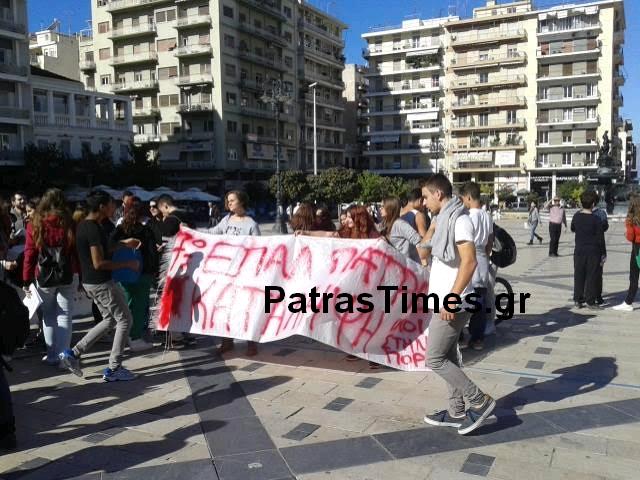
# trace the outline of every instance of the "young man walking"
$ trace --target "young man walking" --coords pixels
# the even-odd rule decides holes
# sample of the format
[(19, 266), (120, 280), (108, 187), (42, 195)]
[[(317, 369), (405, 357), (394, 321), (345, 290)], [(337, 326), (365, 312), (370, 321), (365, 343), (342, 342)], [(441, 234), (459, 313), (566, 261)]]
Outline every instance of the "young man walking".
[[(471, 282), (477, 263), (473, 224), (460, 199), (452, 196), (452, 186), (447, 177), (441, 174), (435, 174), (426, 181), (422, 189), (427, 207), (434, 216), (435, 227), (431, 238), (429, 233), (424, 239), (431, 250), (432, 260), (430, 292), (436, 294), (441, 307), (445, 303), (447, 298), (463, 298), (474, 291)], [(470, 313), (463, 310), (456, 314), (440, 307), (439, 312), (434, 311), (429, 326), (427, 345), (427, 366), (447, 383), (449, 394), (449, 409), (425, 416), (424, 421), (430, 425), (456, 427), (461, 435), (467, 434), (477, 429), (492, 412), (496, 405), (495, 400), (481, 391), (461, 370), (459, 360), (458, 339), (463, 328), (470, 318)], [(458, 306), (465, 308), (463, 300)]]
[[(115, 327), (115, 332), (108, 367), (104, 370), (103, 379), (107, 382), (133, 380), (136, 376), (122, 366), (122, 355), (128, 339), (132, 318), (123, 291), (112, 279), (111, 271), (124, 268), (138, 270), (140, 266), (137, 260), (125, 262), (114, 262), (109, 259), (108, 239), (104, 230), (100, 224), (106, 218), (112, 217), (116, 206), (110, 195), (103, 191), (92, 191), (85, 200), (90, 213), (77, 227), (76, 242), (81, 269), (83, 286), (89, 297), (95, 302), (102, 316), (102, 321), (93, 327), (72, 349), (67, 349), (59, 355), (61, 362), (77, 376), (83, 376), (80, 364), (80, 356), (90, 349), (93, 344)], [(141, 245), (138, 239), (127, 239), (119, 243), (131, 248), (137, 248)]]
[(550, 237), (549, 252), (549, 257), (558, 257), (558, 246), (563, 224), (567, 229), (566, 213), (564, 209), (560, 204), (560, 199), (555, 196), (553, 205), (550, 209), (549, 216), (549, 233)]
[(472, 278), (472, 286), (479, 299), (482, 307), (472, 314), (469, 323), (469, 332), (471, 336), (467, 346), (479, 351), (484, 349), (484, 337), (487, 320), (486, 310), (487, 306), (488, 289), (490, 280), (489, 265), (489, 259), (493, 245), (493, 221), (487, 211), (482, 208), (480, 186), (474, 182), (468, 182), (463, 185), (460, 194), (464, 207), (468, 209), (469, 215), (474, 228), (474, 243), (476, 251), (477, 266)]

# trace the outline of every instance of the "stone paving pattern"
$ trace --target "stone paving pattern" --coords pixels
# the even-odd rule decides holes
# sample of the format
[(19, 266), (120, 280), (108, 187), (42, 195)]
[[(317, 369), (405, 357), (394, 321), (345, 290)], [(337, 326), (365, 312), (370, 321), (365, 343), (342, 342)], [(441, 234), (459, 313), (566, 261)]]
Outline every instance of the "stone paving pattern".
[[(548, 244), (525, 246), (528, 236), (520, 220), (500, 222), (514, 235), (519, 246), (518, 263), (502, 272), (517, 292), (530, 292), (526, 313), (499, 325), (497, 334), (488, 339), (485, 351), (463, 353), (468, 373), (486, 391), (499, 399), (496, 415), (470, 436), (459, 436), (454, 429), (430, 427), (421, 422), (424, 414), (446, 406), (445, 384), (433, 374), (369, 369), (366, 361), (346, 362), (344, 353), (300, 337), (261, 346), (259, 355), (250, 359), (243, 357), (244, 344), (221, 359), (214, 354), (214, 339), (199, 339), (197, 348), (127, 355), (126, 365), (142, 377), (135, 382), (105, 384), (99, 377), (108, 357), (107, 345), (100, 344), (84, 358), (85, 379), (40, 364), (41, 353), (34, 350), (21, 351), (10, 375), (18, 425), (19, 450), (0, 457), (0, 479), (118, 479), (327, 480), (428, 479), (632, 479), (640, 478), (640, 351), (637, 346), (639, 313), (593, 312), (572, 308), (572, 234), (563, 232), (559, 258), (547, 257)], [(620, 302), (627, 288), (630, 245), (624, 240), (622, 224), (613, 224), (607, 235), (609, 259), (605, 267), (605, 297), (613, 304)], [(91, 323), (76, 321), (78, 334)]]

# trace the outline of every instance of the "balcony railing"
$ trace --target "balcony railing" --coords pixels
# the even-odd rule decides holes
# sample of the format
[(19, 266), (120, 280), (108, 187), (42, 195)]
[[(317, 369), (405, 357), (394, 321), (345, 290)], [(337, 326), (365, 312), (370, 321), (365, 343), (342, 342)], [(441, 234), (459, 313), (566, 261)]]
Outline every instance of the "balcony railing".
[(178, 17), (177, 21), (174, 28), (182, 28), (200, 25), (210, 25), (212, 21), (210, 14), (199, 14), (197, 15), (190, 15), (182, 17)]
[(312, 45), (303, 44), (298, 48), (304, 53), (309, 53), (313, 55), (316, 55), (334, 64), (342, 66), (345, 59), (343, 55), (338, 55), (332, 51), (328, 50), (322, 50), (321, 48), (317, 48)]
[(510, 41), (514, 39), (522, 39), (526, 38), (526, 31), (523, 29), (510, 29), (506, 30), (477, 31), (469, 34), (452, 34), (451, 45), (455, 47), (461, 45), (483, 43), (490, 43), (504, 41)]
[(263, 92), (265, 88), (265, 85), (263, 81), (259, 82), (251, 80), (245, 78), (240, 80), (240, 87), (246, 89)]
[(543, 28), (538, 28), (538, 35), (542, 36), (555, 34), (569, 32), (575, 32), (580, 30), (595, 29), (601, 29), (602, 25), (600, 21), (588, 22), (580, 22), (576, 21), (581, 17), (573, 17), (577, 20), (570, 24), (564, 22), (560, 23), (550, 22)]
[(452, 108), (456, 109), (459, 108), (483, 108), (496, 106), (517, 105), (525, 105), (527, 100), (523, 97), (517, 96), (513, 96), (509, 97), (496, 97), (484, 99), (482, 101), (471, 99), (464, 101), (460, 101), (452, 103)]
[(286, 21), (287, 17), (281, 12), (280, 7), (276, 2), (269, 0), (241, 0), (241, 2), (253, 7), (262, 12), (270, 15), (280, 20)]
[(486, 66), (494, 64), (503, 64), (524, 62), (527, 60), (527, 56), (526, 52), (517, 51), (504, 54), (481, 55), (476, 58), (456, 58), (452, 59), (451, 68), (455, 70), (463, 68)]
[(395, 75), (406, 73), (418, 73), (422, 71), (434, 70), (438, 70), (444, 68), (439, 62), (435, 62), (427, 65), (417, 67), (409, 65), (405, 65), (404, 67), (388, 68), (381, 68), (379, 67), (375, 70), (371, 70), (363, 75), (366, 77), (373, 76)]
[(248, 33), (257, 35), (268, 40), (272, 41), (281, 45), (287, 45), (288, 43), (281, 33), (276, 31), (265, 28), (258, 27), (247, 22), (240, 22), (239, 26), (239, 30), (244, 31)]
[(154, 62), (158, 60), (158, 55), (156, 51), (148, 51), (135, 54), (125, 55), (111, 58), (110, 64), (114, 66), (117, 65), (121, 65), (133, 63), (138, 63), (152, 61)]
[(212, 48), (210, 44), (192, 44), (190, 45), (182, 46), (175, 50), (174, 55), (177, 57), (190, 56), (207, 54), (210, 55), (212, 51)]
[[(336, 99), (327, 99), (321, 96), (316, 96), (316, 101), (317, 105), (344, 108), (346, 105), (346, 99), (342, 98)], [(309, 102), (313, 102), (314, 98), (313, 92), (304, 94), (304, 99)]]
[(527, 81), (527, 76), (522, 74), (523, 75), (512, 75), (491, 77), (484, 81), (479, 80), (477, 77), (456, 79), (452, 81), (451, 88), (455, 89), (478, 88), (490, 87), (498, 85), (519, 84), (525, 84)]
[(83, 60), (81, 61), (80, 62), (80, 70), (87, 71), (96, 69), (96, 64), (94, 60)]
[(515, 119), (514, 121), (496, 120), (486, 121), (484, 122), (471, 119), (464, 121), (458, 120), (451, 125), (452, 130), (489, 130), (496, 129), (494, 130), (503, 129), (517, 129), (526, 128), (526, 119)]
[(201, 102), (203, 103), (180, 104), (178, 108), (178, 112), (183, 114), (190, 113), (209, 112), (213, 111), (213, 104), (209, 102)]
[(589, 76), (594, 75), (601, 76), (601, 73), (600, 69), (588, 69), (569, 73), (562, 73), (558, 75), (554, 76), (550, 76), (548, 72), (544, 72), (538, 71), (537, 77), (539, 81), (555, 81), (561, 79), (570, 79), (576, 77)]
[(385, 106), (381, 109), (370, 109), (369, 115), (384, 114), (396, 114), (413, 113), (425, 110), (436, 109), (441, 108), (442, 104), (438, 102), (434, 103), (414, 104), (401, 106), (389, 105)]
[(536, 98), (538, 103), (553, 102), (563, 103), (566, 102), (575, 102), (584, 101), (599, 100), (601, 96), (599, 91), (595, 94), (587, 95), (575, 95), (571, 96), (557, 95), (542, 95), (538, 94)]
[(483, 143), (480, 139), (471, 138), (466, 142), (455, 142), (450, 145), (450, 151), (461, 151), (490, 150), (521, 150), (526, 148), (526, 142), (520, 138), (510, 140), (502, 141), (489, 140)]
[(158, 116), (160, 115), (160, 109), (157, 107), (148, 107), (144, 108), (137, 108), (133, 110), (132, 114), (133, 118), (149, 117)]
[(247, 50), (239, 50), (239, 57), (246, 60), (262, 65), (267, 65), (271, 67), (276, 69), (283, 70), (283, 65), (282, 60), (273, 56), (259, 55), (254, 53)]
[(308, 80), (315, 81), (324, 82), (331, 85), (333, 87), (344, 87), (344, 83), (341, 79), (333, 78), (327, 75), (323, 75), (323, 74), (310, 71), (305, 69), (303, 72), (305, 78), (310, 79)]
[(24, 152), (19, 150), (0, 150), (0, 166), (22, 166), (24, 163)]
[(152, 33), (155, 34), (157, 30), (157, 26), (153, 23), (144, 23), (139, 25), (135, 26), (121, 28), (112, 30), (109, 34), (108, 37), (113, 39), (146, 34)]
[(213, 84), (213, 78), (211, 73), (203, 73), (201, 74), (183, 75), (175, 78), (175, 83), (178, 85), (183, 85), (206, 84)]
[(602, 45), (601, 41), (597, 41), (592, 44), (580, 49), (575, 49), (573, 44), (568, 44), (556, 49), (545, 49), (538, 47), (536, 53), (538, 58), (547, 58), (561, 56), (584, 54), (592, 54), (599, 53)]
[(112, 12), (130, 9), (137, 8), (141, 6), (151, 5), (159, 3), (167, 3), (167, 0), (113, 0), (106, 5), (108, 12)]
[(272, 109), (265, 106), (264, 108), (257, 107), (241, 106), (241, 113), (246, 115), (257, 116), (263, 118), (273, 119), (275, 114)]
[(331, 32), (329, 30), (326, 26), (322, 25), (317, 25), (302, 18), (299, 21), (299, 25), (304, 29), (308, 29), (323, 36), (328, 39), (343, 46), (344, 42), (342, 36), (337, 36)]
[(26, 34), (27, 32), (25, 24), (17, 23), (15, 19), (12, 11), (10, 8), (2, 7), (0, 10), (0, 30), (8, 31), (13, 33), (22, 34)]
[(587, 117), (582, 120), (577, 120), (573, 118), (567, 119), (562, 118), (558, 118), (540, 117), (536, 118), (536, 125), (557, 125), (581, 123), (600, 123), (600, 116), (596, 115), (595, 117)]
[(112, 90), (114, 93), (119, 92), (141, 90), (155, 89), (158, 88), (159, 84), (158, 80), (143, 80), (141, 81), (130, 82), (122, 83), (117, 83), (112, 85)]
[(30, 112), (28, 109), (24, 109), (19, 107), (5, 106), (0, 106), (0, 117), (26, 120), (30, 118)]
[(8, 63), (0, 63), (0, 74), (16, 75), (17, 76), (26, 77), (29, 72), (29, 67), (25, 66), (18, 66), (14, 64)]
[[(438, 50), (442, 47), (442, 43), (440, 41), (430, 42), (420, 42), (406, 41), (394, 44), (390, 47), (374, 46), (370, 46), (366, 48), (363, 48), (363, 56), (367, 57), (371, 55), (380, 55), (425, 50)], [(437, 52), (433, 52), (434, 56)]]

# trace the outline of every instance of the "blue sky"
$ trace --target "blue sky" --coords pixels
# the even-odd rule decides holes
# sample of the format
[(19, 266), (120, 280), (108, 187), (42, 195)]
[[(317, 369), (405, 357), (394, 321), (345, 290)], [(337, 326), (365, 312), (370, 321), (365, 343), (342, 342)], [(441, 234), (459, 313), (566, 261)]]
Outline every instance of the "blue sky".
[[(364, 64), (361, 54), (362, 41), (360, 35), (368, 30), (371, 26), (392, 25), (401, 23), (403, 19), (415, 15), (423, 18), (446, 16), (449, 5), (457, 5), (458, 14), (463, 17), (471, 16), (473, 8), (485, 4), (485, 0), (402, 0), (394, 2), (387, 0), (312, 0), (313, 4), (339, 18), (351, 27), (345, 33), (347, 62)], [(640, 91), (640, 61), (640, 32), (638, 19), (640, 18), (640, 0), (625, 0), (627, 26), (624, 51), (625, 61), (624, 69), (627, 79), (626, 83), (622, 90), (625, 100), (623, 111), (623, 117), (632, 119), (636, 127), (636, 139), (640, 139), (640, 95), (633, 95), (633, 91)], [(90, 0), (28, 0), (30, 27), (32, 31), (48, 26), (54, 17), (61, 20), (63, 32), (76, 31), (85, 28), (90, 17)], [(539, 0), (535, 5), (544, 6), (551, 0)]]

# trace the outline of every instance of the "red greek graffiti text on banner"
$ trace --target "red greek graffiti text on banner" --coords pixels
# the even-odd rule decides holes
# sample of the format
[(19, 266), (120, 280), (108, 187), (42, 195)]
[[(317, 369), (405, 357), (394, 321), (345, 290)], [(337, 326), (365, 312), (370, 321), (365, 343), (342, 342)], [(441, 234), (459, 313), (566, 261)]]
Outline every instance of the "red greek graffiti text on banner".
[[(421, 266), (407, 259), (382, 240), (352, 240), (286, 236), (260, 237), (215, 236), (185, 228), (177, 236), (168, 265), (165, 284), (156, 316), (158, 329), (266, 342), (278, 340), (294, 335), (303, 335), (368, 360), (406, 371), (425, 370), (427, 336), (430, 313), (403, 311), (401, 295), (428, 292), (428, 274)], [(403, 287), (390, 292), (380, 291), (379, 286)]]

